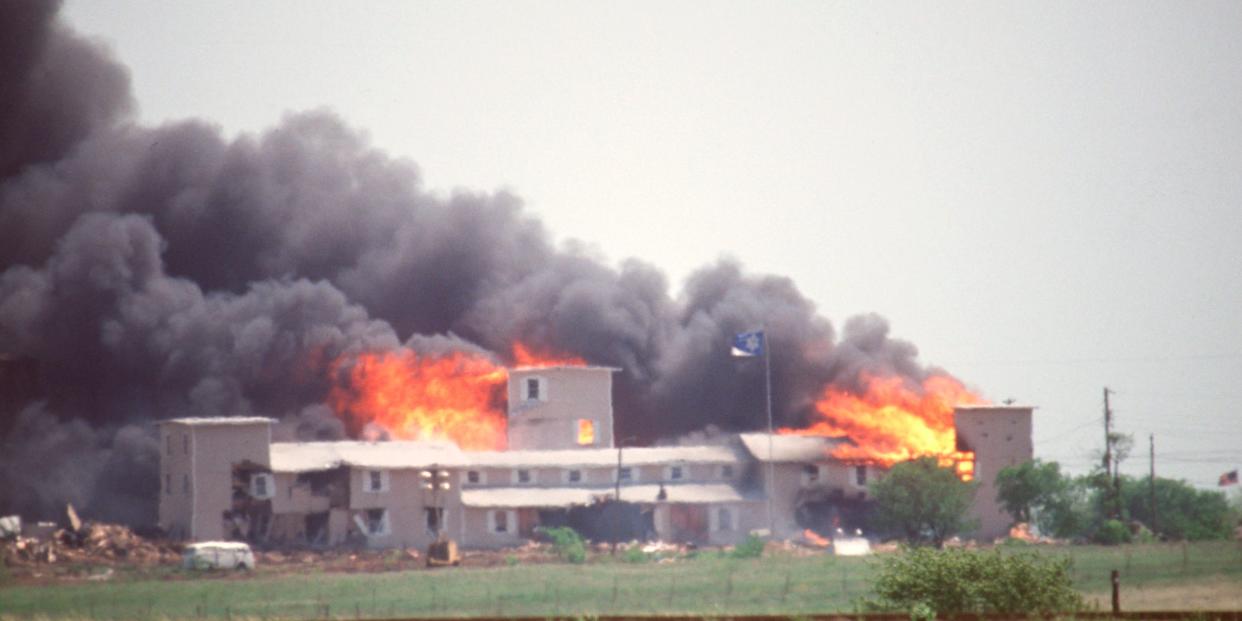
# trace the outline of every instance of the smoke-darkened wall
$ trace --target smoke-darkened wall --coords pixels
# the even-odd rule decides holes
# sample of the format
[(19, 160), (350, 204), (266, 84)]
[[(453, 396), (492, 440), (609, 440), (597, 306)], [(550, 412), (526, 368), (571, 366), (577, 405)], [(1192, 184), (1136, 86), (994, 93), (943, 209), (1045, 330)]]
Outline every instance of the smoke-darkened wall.
[(702, 428), (755, 429), (764, 425), (761, 363), (728, 356), (732, 334), (763, 325), (772, 340), (773, 401), (778, 424), (798, 426), (825, 385), (849, 386), (862, 370), (923, 377), (913, 346), (889, 338), (887, 323), (876, 315), (851, 319), (839, 336), (787, 277), (752, 275), (731, 260), (705, 266), (675, 295), (659, 269), (636, 259), (611, 267), (573, 249), (555, 247), (543, 225), (510, 193), (459, 192), (445, 198), (426, 190), (414, 163), (384, 154), (330, 111), (292, 113), (264, 133), (228, 138), (207, 120), (189, 120), (152, 128), (133, 123), (128, 71), (106, 49), (75, 34), (56, 18), (56, 4), (20, 0), (0, 4), (0, 380), (0, 514), (57, 515), (70, 500), (92, 518), (145, 524), (155, 519), (157, 452), (152, 421), (179, 416), (259, 414), (283, 418), (298, 437), (335, 437), (344, 428), (323, 405), (331, 361), (351, 352), (410, 347), (423, 352), (482, 347), (503, 360), (515, 340), (623, 369), (616, 382), (617, 437), (636, 436), (649, 441)]

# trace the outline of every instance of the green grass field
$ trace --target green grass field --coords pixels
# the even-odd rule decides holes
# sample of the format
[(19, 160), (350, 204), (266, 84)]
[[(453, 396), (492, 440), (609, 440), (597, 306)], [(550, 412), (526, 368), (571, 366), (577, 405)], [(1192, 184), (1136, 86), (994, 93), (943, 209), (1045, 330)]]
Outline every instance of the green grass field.
[[(772, 555), (759, 559), (696, 558), (666, 563), (629, 564), (605, 559), (582, 565), (560, 564), (360, 574), (186, 574), (170, 568), (164, 576), (127, 577), (124, 573), (110, 581), (0, 588), (0, 617), (67, 617), (102, 619), (227, 618), (364, 618), (404, 616), (522, 616), (685, 613), (710, 615), (775, 613), (788, 615), (852, 611), (859, 597), (868, 594), (876, 560), (825, 556), (801, 557)], [(1231, 542), (1143, 546), (1031, 548), (1045, 554), (1073, 556), (1075, 582), (1085, 594), (1107, 591), (1109, 569), (1121, 570), (1124, 590), (1175, 590), (1181, 585), (1216, 584), (1218, 589), (1242, 592), (1242, 548)]]

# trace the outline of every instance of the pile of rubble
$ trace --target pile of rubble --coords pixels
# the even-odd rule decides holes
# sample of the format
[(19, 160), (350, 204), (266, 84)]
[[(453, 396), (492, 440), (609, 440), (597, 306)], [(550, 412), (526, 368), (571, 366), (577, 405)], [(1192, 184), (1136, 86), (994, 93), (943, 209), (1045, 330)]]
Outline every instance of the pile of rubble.
[(54, 529), (53, 525), (37, 524), (18, 534), (10, 530), (0, 544), (0, 555), (9, 567), (28, 565), (70, 563), (113, 564), (119, 562), (137, 565), (148, 565), (179, 562), (181, 555), (181, 548), (174, 544), (152, 541), (139, 536), (125, 526), (99, 523), (81, 523), (71, 506), (68, 511), (69, 524), (67, 528)]

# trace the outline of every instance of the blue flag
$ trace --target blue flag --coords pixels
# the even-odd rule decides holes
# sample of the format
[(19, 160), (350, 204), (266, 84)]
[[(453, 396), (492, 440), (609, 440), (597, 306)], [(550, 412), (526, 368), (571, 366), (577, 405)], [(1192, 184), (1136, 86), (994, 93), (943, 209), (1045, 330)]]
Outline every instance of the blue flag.
[(733, 357), (754, 357), (763, 355), (765, 340), (763, 331), (754, 331), (738, 334), (735, 336), (731, 352)]

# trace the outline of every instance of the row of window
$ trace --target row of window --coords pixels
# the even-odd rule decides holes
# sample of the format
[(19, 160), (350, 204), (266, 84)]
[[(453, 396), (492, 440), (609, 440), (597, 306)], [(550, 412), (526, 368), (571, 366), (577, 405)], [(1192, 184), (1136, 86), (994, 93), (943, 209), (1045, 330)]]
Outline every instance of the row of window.
[[(803, 486), (808, 486), (815, 485), (826, 479), (826, 474), (827, 466), (811, 464), (803, 465), (803, 470), (801, 479)], [(864, 464), (853, 467), (852, 474), (852, 480), (853, 484), (859, 487), (865, 487), (867, 484), (867, 468)]]
[[(362, 491), (373, 493), (387, 493), (390, 487), (390, 472), (385, 470), (369, 470), (362, 473)], [(250, 493), (254, 498), (265, 499), (273, 497), (275, 493), (275, 481), (270, 473), (255, 473), (250, 476)], [(527, 469), (516, 469), (511, 471), (510, 483), (520, 485), (530, 484), (534, 482), (533, 470)], [(686, 473), (685, 468), (680, 465), (665, 466), (663, 481), (685, 481)], [(463, 484), (479, 485), (487, 483), (484, 470), (469, 470), (463, 474)], [(562, 482), (571, 484), (584, 482), (584, 475), (583, 469), (564, 469), (562, 473)], [(616, 472), (621, 482), (633, 482), (639, 480), (639, 469), (635, 467), (622, 467)], [(734, 475), (734, 466), (730, 464), (721, 464), (718, 470), (719, 476), (724, 479), (731, 479)], [(165, 489), (168, 494), (172, 494), (171, 475), (166, 475)], [(185, 493), (189, 492), (189, 478), (187, 473), (184, 478)]]
[[(368, 536), (383, 536), (391, 534), (388, 509), (377, 508), (368, 510), (354, 519), (356, 523)], [(518, 529), (517, 511), (509, 509), (496, 509), (487, 512), (487, 531), (493, 534), (506, 534), (517, 533)], [(735, 530), (738, 526), (737, 507), (722, 506), (714, 508), (709, 514), (709, 529), (714, 532)], [(431, 535), (437, 535), (445, 523), (446, 511), (442, 508), (428, 507), (424, 509), (427, 532)]]
[[(640, 468), (624, 466), (614, 471), (616, 478), (623, 482), (635, 482), (640, 480)], [(684, 466), (678, 465), (671, 465), (664, 468), (662, 481), (681, 481), (686, 479), (686, 471)], [(510, 484), (529, 484), (533, 482), (533, 472), (528, 469), (515, 469), (510, 472)], [(462, 484), (479, 485), (487, 483), (486, 472), (479, 470), (467, 470), (463, 476)], [(562, 481), (566, 483), (578, 483), (584, 480), (584, 472), (580, 469), (564, 469), (562, 473)], [(720, 478), (725, 479), (730, 479), (734, 477), (735, 470), (733, 464), (721, 464), (717, 471)]]

